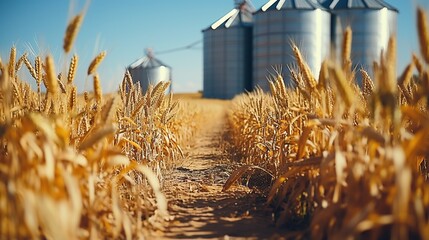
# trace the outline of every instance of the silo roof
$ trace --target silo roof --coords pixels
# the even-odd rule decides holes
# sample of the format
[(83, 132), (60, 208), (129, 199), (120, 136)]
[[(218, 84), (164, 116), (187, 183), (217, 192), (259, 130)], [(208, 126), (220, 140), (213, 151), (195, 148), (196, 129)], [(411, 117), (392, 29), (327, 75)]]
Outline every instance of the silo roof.
[(205, 30), (212, 29), (214, 30), (222, 27), (225, 28), (229, 28), (235, 26), (246, 26), (252, 23), (252, 14), (255, 10), (253, 6), (246, 0), (247, 1), (244, 1), (225, 15), (215, 22), (208, 28)]
[(396, 8), (382, 0), (327, 0), (323, 2), (323, 5), (328, 8), (333, 10), (346, 9), (381, 9), (386, 8), (390, 10), (397, 11), (398, 11)]
[(133, 69), (138, 68), (155, 68), (163, 66), (166, 67), (170, 68), (170, 67), (159, 60), (150, 55), (148, 55), (146, 56), (141, 58), (129, 65), (129, 68)]
[(259, 11), (276, 10), (288, 9), (295, 10), (310, 10), (321, 9), (325, 10), (325, 9), (320, 3), (315, 0), (271, 0), (264, 4)]

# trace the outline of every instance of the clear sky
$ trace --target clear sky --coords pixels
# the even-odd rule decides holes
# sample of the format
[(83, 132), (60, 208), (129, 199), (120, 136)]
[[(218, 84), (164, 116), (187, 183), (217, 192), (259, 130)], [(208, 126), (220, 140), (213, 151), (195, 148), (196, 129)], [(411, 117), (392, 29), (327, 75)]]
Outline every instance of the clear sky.
[[(113, 0), (91, 0), (84, 21), (72, 51), (79, 55), (79, 74), (76, 80), (79, 91), (92, 90), (91, 81), (85, 79), (86, 70), (93, 57), (103, 50), (107, 50), (107, 55), (99, 70), (105, 92), (116, 90), (126, 67), (133, 62), (144, 55), (144, 49), (150, 47), (154, 51), (157, 58), (173, 68), (173, 92), (194, 92), (202, 89), (203, 81), (202, 43), (198, 44), (192, 49), (156, 55), (157, 52), (186, 46), (202, 39), (202, 30), (224, 15), (233, 8), (233, 0), (129, 0), (125, 1)], [(59, 64), (58, 69), (65, 68), (64, 61), (69, 61), (70, 56), (63, 56), (62, 46), (64, 33), (68, 22), (74, 15), (85, 8), (86, 0), (0, 0), (0, 55), (5, 63), (9, 57), (10, 46), (15, 45), (18, 51), (18, 58), (23, 52), (28, 52), (33, 59), (32, 53), (45, 55), (48, 51), (53, 54)], [(387, 0), (387, 2), (399, 9), (398, 22), (398, 68), (400, 72), (410, 60), (412, 51), (418, 52), (418, 45), (416, 33), (415, 14), (416, 5), (420, 5), (429, 10), (429, 0)], [(269, 0), (252, 0), (255, 7), (259, 8)]]

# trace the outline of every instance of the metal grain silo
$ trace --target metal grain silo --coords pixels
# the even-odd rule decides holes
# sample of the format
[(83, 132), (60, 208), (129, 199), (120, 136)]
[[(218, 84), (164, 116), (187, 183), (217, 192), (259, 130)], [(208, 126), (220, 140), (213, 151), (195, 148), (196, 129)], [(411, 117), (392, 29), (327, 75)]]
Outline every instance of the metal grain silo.
[[(138, 59), (127, 68), (131, 75), (134, 82), (140, 82), (141, 88), (142, 86), (143, 92), (147, 90), (149, 85), (155, 85), (159, 82), (164, 81), (171, 81), (171, 67), (170, 67), (154, 57), (154, 56), (150, 50), (148, 50), (145, 57)], [(169, 89), (171, 89), (171, 84)]]
[(204, 58), (204, 73), (203, 96), (209, 98), (214, 98), (229, 99), (240, 93), (250, 90), (252, 86), (251, 82), (252, 52), (252, 13), (254, 9), (247, 1), (236, 1), (236, 7), (209, 27), (203, 30)]
[[(253, 76), (254, 86), (258, 85), (265, 90), (269, 90), (267, 76), (273, 72), (273, 67), (281, 66), (285, 72), (288, 66), (296, 65), (294, 56), (291, 46), (292, 40), (300, 49), (314, 75), (317, 77), (319, 73), (321, 63), (325, 57), (329, 54), (330, 42), (330, 13), (321, 5), (315, 0), (271, 0), (259, 9), (254, 15), (253, 48)], [(289, 78), (285, 78), (285, 82), (290, 81)]]
[[(332, 13), (332, 40), (337, 53), (337, 57), (340, 56), (342, 45), (344, 29), (349, 25), (352, 30), (352, 45), (351, 58), (356, 69), (365, 68), (372, 76), (372, 67), (374, 61), (378, 61), (381, 51), (387, 48), (389, 36), (396, 34), (396, 20), (398, 11), (397, 9), (381, 0), (327, 0), (322, 3), (325, 7), (330, 9)], [(356, 78), (360, 84), (360, 73)]]

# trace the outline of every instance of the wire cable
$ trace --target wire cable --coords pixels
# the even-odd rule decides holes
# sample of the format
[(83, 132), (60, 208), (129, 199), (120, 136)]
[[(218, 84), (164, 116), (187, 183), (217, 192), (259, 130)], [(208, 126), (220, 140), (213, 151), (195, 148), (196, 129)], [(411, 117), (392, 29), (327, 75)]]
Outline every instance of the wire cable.
[(203, 41), (201, 40), (199, 40), (185, 46), (171, 49), (160, 51), (154, 52), (155, 55), (165, 54), (174, 52), (186, 50), (191, 49), (200, 49), (194, 47)]

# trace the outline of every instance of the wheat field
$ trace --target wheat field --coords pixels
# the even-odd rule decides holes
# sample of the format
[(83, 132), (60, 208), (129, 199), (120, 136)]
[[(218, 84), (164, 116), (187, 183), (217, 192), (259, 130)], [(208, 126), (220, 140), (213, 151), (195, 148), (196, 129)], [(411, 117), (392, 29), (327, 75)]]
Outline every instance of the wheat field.
[[(67, 67), (56, 66), (51, 55), (30, 57), (25, 53), (18, 58), (16, 48), (12, 46), (8, 62), (0, 62), (0, 152), (0, 237), (8, 239), (37, 238), (60, 239), (72, 239), (141, 238), (145, 233), (145, 229), (156, 228), (168, 215), (166, 198), (160, 190), (163, 176), (163, 170), (171, 168), (175, 162), (182, 157), (182, 151), (178, 143), (191, 137), (193, 131), (192, 126), (178, 125), (192, 115), (179, 109), (178, 102), (173, 100), (171, 95), (164, 95), (170, 83), (161, 82), (143, 93), (139, 84), (133, 82), (129, 73), (125, 73), (117, 93), (103, 94), (97, 69), (106, 55), (105, 50), (97, 55), (87, 69), (88, 78), (93, 79), (93, 91), (80, 95), (74, 83), (76, 74), (80, 67), (78, 54), (71, 56)], [(70, 22), (66, 30), (64, 41), (64, 54), (70, 52), (82, 21), (82, 14), (77, 14)], [(38, 87), (34, 91), (28, 82), (32, 79), (20, 79), (18, 71), (28, 71)], [(55, 69), (67, 69), (62, 72)]]
[[(329, 239), (429, 239), (429, 172), (428, 167), (429, 145), (429, 114), (428, 109), (429, 97), (429, 29), (427, 15), (422, 9), (418, 9), (417, 18), (421, 55), (413, 55), (409, 65), (396, 81), (396, 38), (390, 38), (388, 48), (374, 65), (374, 76), (372, 80), (364, 70), (355, 71), (350, 60), (351, 28), (345, 31), (341, 60), (325, 60), (322, 64), (319, 79), (315, 78), (297, 47), (293, 48), (298, 67), (289, 69), (293, 84), (293, 88), (287, 88), (280, 74), (272, 76), (270, 82), (270, 93), (265, 93), (260, 90), (236, 97), (230, 119), (233, 143), (243, 160), (242, 165), (233, 173), (224, 187), (225, 191), (241, 177), (264, 174), (270, 176), (272, 183), (267, 192), (267, 204), (273, 205), (277, 225), (285, 226), (293, 231), (299, 229), (294, 238)], [(357, 86), (356, 77), (360, 73), (362, 78), (362, 86)]]
[[(229, 162), (235, 170), (222, 187), (226, 192), (241, 179), (270, 179), (262, 184), (261, 192), (266, 198), (266, 205), (272, 207), (275, 224), (290, 231), (290, 238), (301, 239), (429, 239), (429, 24), (426, 11), (418, 9), (417, 14), (420, 54), (412, 54), (410, 63), (400, 76), (396, 77), (396, 38), (390, 38), (388, 48), (374, 65), (374, 78), (365, 71), (352, 68), (351, 56), (352, 28), (345, 31), (341, 59), (328, 59), (323, 62), (318, 79), (310, 70), (298, 47), (293, 46), (297, 67), (289, 69), (293, 85), (287, 87), (280, 72), (270, 77), (270, 92), (255, 91), (237, 96), (231, 102), (221, 102), (222, 107), (229, 106), (227, 126), (233, 156), (241, 161)], [(107, 51), (101, 51), (84, 71), (93, 84), (92, 91), (80, 93), (75, 84), (77, 73), (81, 68), (78, 55), (70, 53), (83, 20), (83, 14), (78, 14), (71, 19), (65, 33), (63, 47), (66, 65), (57, 65), (50, 54), (17, 56), (16, 48), (12, 47), (7, 61), (0, 60), (0, 239), (143, 239), (151, 230), (163, 231), (170, 218), (168, 200), (163, 192), (165, 176), (185, 157), (183, 149), (202, 131), (207, 131), (205, 124), (212, 115), (196, 95), (189, 95), (180, 101), (165, 92), (170, 83), (161, 82), (144, 92), (127, 71), (116, 93), (103, 94), (98, 68), (108, 56)], [(20, 79), (24, 70), (33, 79)], [(362, 87), (357, 84), (357, 78), (362, 78)], [(35, 81), (35, 89), (31, 88), (30, 81)]]

